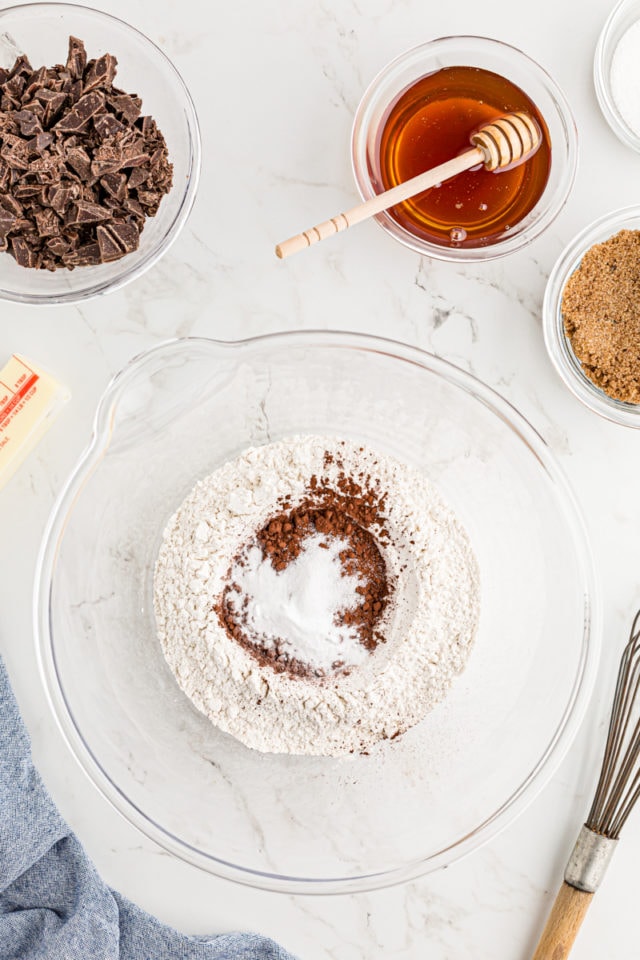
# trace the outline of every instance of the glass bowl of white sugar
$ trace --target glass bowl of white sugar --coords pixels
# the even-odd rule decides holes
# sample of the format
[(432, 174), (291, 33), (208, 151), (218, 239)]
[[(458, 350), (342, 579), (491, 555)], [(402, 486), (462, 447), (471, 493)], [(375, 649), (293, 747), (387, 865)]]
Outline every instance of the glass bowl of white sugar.
[[(74, 755), (98, 789), (133, 825), (179, 858), (221, 877), (287, 893), (342, 893), (383, 887), (444, 867), (480, 846), (522, 812), (556, 769), (582, 720), (597, 666), (599, 615), (588, 542), (568, 485), (543, 440), (513, 407), (471, 375), (424, 351), (388, 340), (347, 333), (293, 331), (229, 344), (205, 339), (173, 340), (137, 357), (114, 380), (100, 401), (90, 446), (67, 483), (48, 525), (39, 562), (36, 597), (37, 642), (44, 683), (52, 710)], [(410, 728), (341, 755), (301, 753), (284, 724), (270, 706), (277, 668), (251, 707), (257, 725), (224, 729), (212, 721), (225, 685), (201, 691), (210, 709), (207, 716), (183, 690), (191, 669), (190, 656), (180, 657), (176, 673), (165, 658), (154, 612), (154, 572), (164, 544), (169, 543), (167, 591), (181, 580), (181, 522), (167, 542), (167, 525), (197, 485), (211, 499), (202, 532), (197, 516), (192, 540), (203, 568), (216, 560), (200, 556), (201, 537), (227, 539), (226, 502), (235, 514), (245, 509), (247, 492), (258, 505), (279, 471), (271, 469), (258, 484), (255, 474), (260, 457), (302, 435), (339, 438), (349, 445), (353, 476), (367, 468), (367, 449), (408, 468), (434, 488), (467, 533), (479, 569), (479, 622), (469, 657), (445, 697)], [(409, 533), (421, 554), (421, 618), (433, 631), (439, 602), (454, 611), (458, 594), (447, 580), (438, 581), (437, 566), (460, 536), (447, 513), (438, 540), (416, 522)], [(221, 498), (222, 473), (242, 457), (251, 457), (251, 485), (238, 483)], [(237, 651), (225, 662), (212, 635), (217, 674), (230, 662), (229, 687), (245, 680)], [(445, 653), (439, 646), (430, 662), (411, 660), (402, 668), (431, 677)], [(372, 652), (370, 668), (399, 661), (392, 640)], [(244, 590), (255, 570), (249, 563), (233, 582)], [(388, 497), (400, 504), (400, 489), (387, 482)], [(324, 714), (318, 710), (318, 740), (322, 741)], [(316, 746), (307, 735), (301, 748)]]
[(640, 152), (640, 56), (640, 0), (621, 0), (609, 15), (600, 35), (594, 56), (594, 83), (598, 101), (604, 116), (613, 131), (624, 144), (636, 151)]

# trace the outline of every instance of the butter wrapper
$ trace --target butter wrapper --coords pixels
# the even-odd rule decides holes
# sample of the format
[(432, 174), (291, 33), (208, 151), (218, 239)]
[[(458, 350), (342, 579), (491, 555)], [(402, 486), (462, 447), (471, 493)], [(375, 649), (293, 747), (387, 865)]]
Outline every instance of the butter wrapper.
[(0, 488), (6, 483), (51, 425), (63, 405), (70, 397), (69, 391), (46, 373), (19, 355), (13, 355), (0, 373)]

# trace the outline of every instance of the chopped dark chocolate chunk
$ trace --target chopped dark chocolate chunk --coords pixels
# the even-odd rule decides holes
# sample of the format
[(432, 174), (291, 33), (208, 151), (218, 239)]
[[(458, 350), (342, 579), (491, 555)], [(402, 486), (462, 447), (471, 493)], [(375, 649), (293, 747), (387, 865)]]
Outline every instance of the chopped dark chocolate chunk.
[(85, 48), (83, 41), (70, 35), (69, 42), (69, 48), (66, 69), (72, 79), (78, 80), (82, 79), (87, 63), (87, 58)]
[(47, 89), (43, 89), (36, 95), (38, 100), (44, 105), (44, 109), (42, 121), (43, 127), (49, 128), (68, 102), (68, 98), (67, 94)]
[(28, 151), (25, 140), (21, 140), (17, 142), (11, 143), (8, 137), (4, 137), (5, 143), (0, 149), (0, 154), (10, 168), (22, 171), (27, 171), (29, 167)]
[(42, 154), (53, 142), (53, 134), (43, 132), (36, 135), (34, 139), (31, 142), (35, 151)]
[(98, 265), (101, 261), (99, 244), (96, 242), (88, 242), (90, 243), (78, 246), (65, 256), (65, 265), (70, 267), (76, 266)]
[(145, 116), (141, 118), (140, 127), (145, 138), (155, 138), (158, 132), (156, 123), (151, 116)]
[(124, 210), (133, 215), (136, 221), (143, 224), (146, 214), (139, 201), (132, 198), (125, 200), (123, 204)]
[(57, 122), (54, 129), (60, 132), (81, 132), (87, 127), (88, 121), (104, 107), (105, 100), (104, 95), (99, 91), (95, 90), (81, 97), (71, 110)]
[(65, 226), (77, 225), (82, 226), (88, 224), (98, 223), (110, 218), (110, 212), (101, 205), (89, 203), (83, 199), (72, 205), (65, 219)]
[(109, 159), (99, 159), (93, 161), (91, 167), (92, 175), (96, 178), (101, 178), (106, 174), (118, 172), (122, 165), (120, 157), (116, 156)]
[(103, 262), (109, 262), (119, 259), (123, 254), (123, 250), (121, 246), (113, 236), (107, 227), (100, 225), (97, 229), (97, 238), (100, 249), (101, 258)]
[(142, 152), (138, 152), (138, 148), (127, 148), (123, 153), (121, 167), (126, 168), (139, 167), (149, 165), (150, 161), (150, 157), (148, 153)]
[(4, 94), (14, 102), (19, 103), (21, 99), (25, 86), (25, 81), (23, 77), (17, 76), (12, 76), (4, 85)]
[(130, 190), (138, 187), (146, 183), (150, 175), (150, 170), (145, 166), (137, 166), (132, 169), (127, 182)]
[(13, 189), (13, 196), (20, 199), (29, 198), (36, 196), (40, 196), (43, 189), (42, 185), (36, 184), (20, 183)]
[(17, 262), (20, 266), (29, 267), (35, 267), (37, 258), (35, 251), (25, 238), (19, 237), (12, 237), (10, 241), (11, 245), (11, 251)]
[(139, 230), (135, 224), (125, 221), (114, 220), (109, 226), (109, 230), (111, 234), (121, 246), (123, 253), (127, 253), (137, 249), (139, 242)]
[(68, 168), (72, 168), (82, 180), (87, 181), (92, 180), (91, 167), (91, 161), (87, 152), (81, 147), (73, 147), (67, 151), (65, 157), (66, 163)]
[(105, 86), (111, 86), (116, 72), (117, 62), (116, 58), (109, 54), (106, 54), (102, 57), (89, 63), (83, 77), (84, 87), (85, 92), (92, 89)]
[(11, 70), (0, 69), (0, 251), (10, 252), (21, 266), (51, 270), (112, 262), (137, 249), (146, 218), (155, 215), (162, 198), (172, 188), (172, 171), (164, 138), (152, 117), (141, 116), (142, 100), (113, 86), (118, 61), (109, 53), (88, 62), (83, 41), (71, 36), (66, 64), (34, 70), (25, 56), (18, 57)]
[(3, 240), (10, 231), (17, 218), (6, 210), (0, 210), (0, 236)]
[(16, 78), (23, 78), (31, 75), (34, 71), (26, 55), (19, 55), (10, 71), (9, 76), (11, 79)]
[(46, 84), (47, 76), (47, 68), (41, 67), (29, 77), (23, 93), (23, 101), (26, 102), (34, 96), (37, 90), (41, 88)]
[(43, 155), (40, 159), (32, 161), (29, 166), (29, 175), (38, 183), (47, 185), (59, 182), (62, 175), (63, 166), (60, 160), (54, 157)]
[(125, 122), (132, 124), (139, 118), (142, 104), (141, 99), (134, 95), (123, 94), (118, 90), (118, 95), (110, 97), (108, 102), (115, 112), (123, 117)]
[(60, 235), (61, 221), (52, 209), (43, 208), (35, 213), (35, 219), (40, 237), (48, 237)]
[(55, 257), (61, 257), (72, 249), (69, 242), (65, 240), (60, 236), (48, 240), (45, 246), (46, 250), (50, 251)]
[(155, 213), (158, 207), (161, 197), (157, 191), (147, 190), (138, 190), (138, 200), (145, 210), (151, 210)]
[(39, 133), (43, 133), (41, 122), (35, 112), (25, 109), (15, 113), (15, 119), (18, 121), (21, 134), (26, 137), (32, 137)]
[(60, 183), (52, 185), (48, 188), (46, 198), (46, 203), (56, 212), (62, 216), (65, 212), (67, 207), (72, 197), (73, 192), (71, 186), (65, 186)]
[(118, 133), (122, 133), (126, 129), (124, 124), (119, 121), (113, 114), (105, 113), (94, 119), (94, 128), (99, 137), (103, 139), (114, 136)]
[(126, 174), (116, 173), (107, 173), (101, 179), (100, 184), (111, 197), (121, 202), (127, 198), (127, 185), (129, 182), (130, 188), (137, 186), (131, 182), (140, 168), (136, 170), (133, 170), (131, 175), (128, 180)]
[(0, 193), (0, 208), (10, 213), (15, 217), (21, 217), (23, 213), (23, 209), (22, 206), (15, 197), (7, 193)]

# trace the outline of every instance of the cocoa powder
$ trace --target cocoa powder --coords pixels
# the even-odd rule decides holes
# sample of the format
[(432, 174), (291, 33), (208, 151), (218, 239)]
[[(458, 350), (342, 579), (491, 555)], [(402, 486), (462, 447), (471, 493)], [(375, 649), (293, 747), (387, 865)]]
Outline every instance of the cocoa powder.
[[(340, 622), (355, 628), (360, 642), (370, 653), (385, 639), (376, 629), (390, 599), (391, 589), (384, 560), (376, 542), (388, 540), (389, 535), (384, 526), (384, 499), (342, 472), (335, 488), (327, 486), (315, 475), (310, 478), (307, 496), (293, 508), (286, 500), (282, 502), (280, 511), (272, 516), (255, 535), (255, 541), (276, 571), (281, 572), (298, 557), (306, 540), (315, 534), (338, 539), (349, 545), (339, 554), (344, 576), (357, 576), (362, 584), (356, 590), (362, 598), (357, 607), (343, 612)], [(287, 671), (293, 676), (324, 676), (323, 672), (289, 656), (281, 643), (259, 645), (246, 636), (241, 612), (229, 601), (231, 594), (240, 590), (231, 578), (215, 609), (220, 622), (228, 634), (264, 665), (269, 665), (277, 672)], [(348, 667), (339, 660), (332, 665), (333, 673), (348, 673)], [(244, 547), (235, 557), (232, 564), (241, 563)]]

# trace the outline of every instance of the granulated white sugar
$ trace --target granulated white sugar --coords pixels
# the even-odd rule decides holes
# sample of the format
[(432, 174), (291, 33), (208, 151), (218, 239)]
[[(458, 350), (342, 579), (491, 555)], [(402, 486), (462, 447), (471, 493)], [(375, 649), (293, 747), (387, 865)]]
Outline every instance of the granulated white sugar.
[(631, 25), (624, 33), (615, 48), (610, 67), (610, 83), (612, 96), (616, 107), (623, 120), (636, 136), (640, 138), (640, 19)]

